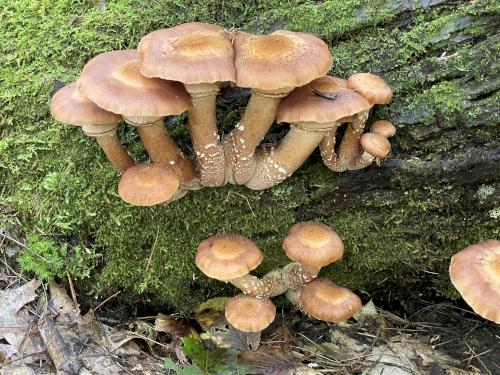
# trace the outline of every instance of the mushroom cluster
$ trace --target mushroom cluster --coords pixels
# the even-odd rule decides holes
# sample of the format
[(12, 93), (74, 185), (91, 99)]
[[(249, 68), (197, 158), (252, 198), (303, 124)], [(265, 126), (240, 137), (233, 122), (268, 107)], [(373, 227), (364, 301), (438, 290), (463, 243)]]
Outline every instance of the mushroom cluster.
[(225, 308), (225, 315), (228, 322), (238, 330), (257, 335), (274, 320), (276, 309), (269, 298), (284, 294), (296, 308), (317, 319), (336, 323), (344, 321), (353, 316), (362, 306), (360, 298), (349, 289), (336, 285), (328, 279), (316, 278), (321, 268), (340, 259), (344, 251), (344, 245), (339, 235), (329, 226), (314, 222), (300, 222), (293, 226), (283, 242), (283, 248), (292, 262), (280, 269), (276, 269), (259, 278), (249, 273), (261, 263), (263, 256), (261, 251), (250, 239), (237, 235), (218, 235), (210, 237), (200, 243), (196, 256), (196, 265), (208, 277), (233, 284), (243, 293), (229, 299)]
[[(60, 122), (81, 126), (85, 134), (95, 138), (110, 161), (123, 176), (119, 186), (119, 194), (127, 202), (134, 205), (150, 205), (168, 202), (182, 197), (188, 190), (221, 186), (228, 183), (244, 185), (253, 190), (265, 189), (280, 183), (300, 167), (316, 147), (320, 147), (322, 157), (328, 168), (338, 172), (364, 168), (377, 159), (388, 155), (391, 148), (388, 138), (395, 134), (395, 127), (388, 121), (375, 122), (368, 133), (362, 134), (369, 111), (375, 104), (387, 104), (392, 98), (392, 91), (381, 78), (369, 73), (356, 73), (346, 80), (326, 75), (333, 65), (327, 44), (312, 34), (279, 30), (267, 35), (254, 35), (239, 31), (228, 31), (217, 25), (194, 22), (154, 31), (142, 38), (136, 50), (120, 50), (103, 53), (90, 60), (84, 67), (80, 77), (57, 92), (52, 99), (51, 114)], [(216, 98), (223, 83), (251, 89), (251, 98), (240, 121), (221, 139), (218, 131), (216, 115)], [(152, 166), (136, 165), (117, 137), (116, 129), (121, 120), (135, 127), (150, 157)], [(185, 112), (188, 116), (189, 132), (195, 155), (194, 160), (184, 154), (169, 135), (164, 125), (165, 116), (179, 115)], [(261, 143), (275, 120), (279, 123), (290, 123), (290, 130), (277, 145), (269, 146)], [(338, 147), (335, 142), (337, 130), (344, 123), (349, 124)]]

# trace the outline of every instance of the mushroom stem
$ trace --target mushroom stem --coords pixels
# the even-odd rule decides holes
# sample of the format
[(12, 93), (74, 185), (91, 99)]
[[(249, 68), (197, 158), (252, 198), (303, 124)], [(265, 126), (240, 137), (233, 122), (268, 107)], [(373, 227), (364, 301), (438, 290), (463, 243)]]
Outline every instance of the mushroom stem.
[[(326, 130), (316, 131), (308, 130), (308, 127), (314, 123), (303, 122), (295, 124), (292, 124), (289, 131), (276, 147), (272, 146), (268, 148), (260, 148), (255, 159), (255, 171), (249, 180), (244, 184), (249, 188), (255, 190), (267, 189), (280, 183), (300, 167), (319, 144), (323, 138)], [(328, 122), (325, 127), (332, 124)]]
[(283, 294), (287, 288), (283, 282), (281, 270), (273, 270), (260, 279), (254, 275), (248, 274), (235, 279), (229, 280), (230, 283), (240, 289), (243, 293), (251, 296), (260, 298), (265, 297), (272, 297)]
[(206, 186), (214, 187), (224, 185), (225, 181), (225, 164), (224, 151), (221, 144), (218, 132), (216, 118), (216, 97), (220, 89), (219, 83), (208, 83), (206, 84), (184, 84), (185, 88), (190, 95), (193, 106), (188, 110), (189, 130), (191, 139), (197, 158), (197, 162), (200, 175), (201, 185)]
[(121, 143), (117, 135), (116, 130), (118, 126), (118, 123), (113, 123), (108, 125), (86, 125), (82, 126), (82, 129), (87, 136), (95, 138), (109, 160), (118, 171), (122, 174), (129, 168), (135, 165), (133, 160)]
[(194, 190), (200, 187), (191, 161), (185, 156), (169, 135), (165, 128), (162, 118), (140, 117), (124, 117), (125, 122), (137, 127), (138, 133), (153, 162), (163, 164), (169, 166), (174, 170), (181, 180), (181, 187), (187, 189)]
[(230, 133), (224, 138), (222, 143), (226, 157), (226, 181), (233, 184), (245, 184), (254, 174), (256, 164), (254, 153), (257, 147), (264, 137), (275, 120), (278, 106), (282, 98), (288, 94), (292, 89), (287, 88), (271, 92), (252, 90), (252, 94), (242, 119)]
[(293, 289), (288, 289), (285, 294), (285, 296), (290, 303), (291, 303), (294, 308), (303, 312), (303, 307), (300, 300), (301, 290), (301, 288), (291, 288)]
[(336, 132), (340, 124), (337, 124), (336, 127), (326, 133), (321, 142), (319, 146), (321, 155), (323, 162), (330, 170), (337, 171), (342, 171), (342, 167), (339, 162), (341, 162), (337, 154), (335, 149), (336, 141)]
[(356, 158), (361, 154), (360, 139), (363, 133), (364, 127), (369, 114), (369, 110), (363, 111), (353, 116), (353, 121), (347, 127), (343, 138), (339, 148), (338, 159), (334, 171), (338, 172), (342, 172), (347, 170), (355, 158)]
[(299, 288), (303, 286), (316, 278), (321, 268), (317, 267), (308, 266), (297, 262), (292, 262), (285, 266), (282, 271), (282, 276), (283, 282), (287, 289), (294, 289)]

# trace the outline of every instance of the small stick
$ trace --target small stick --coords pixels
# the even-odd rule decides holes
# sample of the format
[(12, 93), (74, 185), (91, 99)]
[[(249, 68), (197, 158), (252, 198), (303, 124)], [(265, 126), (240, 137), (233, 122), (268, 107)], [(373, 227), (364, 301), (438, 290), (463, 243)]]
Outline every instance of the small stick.
[(67, 276), (69, 284), (71, 296), (75, 307), (78, 308), (79, 306), (78, 302), (77, 301), (76, 295), (72, 281), (72, 280), (69, 273), (67, 273)]
[(106, 299), (97, 306), (94, 310), (94, 312), (95, 312), (106, 303), (110, 300), (115, 297), (122, 292), (120, 291), (119, 291), (115, 293)]

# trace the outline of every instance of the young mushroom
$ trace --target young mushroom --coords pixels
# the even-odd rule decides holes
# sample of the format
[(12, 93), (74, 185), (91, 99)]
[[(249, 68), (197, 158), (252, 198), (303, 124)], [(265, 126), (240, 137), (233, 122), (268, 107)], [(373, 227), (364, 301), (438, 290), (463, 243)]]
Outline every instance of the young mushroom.
[(154, 163), (150, 164), (140, 164), (130, 168), (123, 174), (118, 186), (118, 191), (121, 198), (128, 203), (137, 206), (150, 206), (168, 202), (180, 198), (179, 194), (184, 194), (185, 190), (179, 191), (180, 180), (176, 174), (170, 168), (160, 164)]
[(226, 158), (226, 165), (227, 181), (234, 184), (245, 184), (254, 174), (256, 163), (254, 155), (255, 150), (273, 123), (276, 116), (278, 106), (282, 98), (287, 95), (296, 87), (304, 85), (314, 79), (325, 75), (331, 67), (332, 61), (327, 45), (320, 39), (310, 34), (278, 30), (269, 35), (258, 36), (242, 32), (235, 32), (233, 42), (236, 56), (235, 61), (237, 79), (236, 83), (240, 87), (252, 88), (252, 95), (241, 120), (235, 127), (223, 140), (223, 145)]
[(360, 146), (360, 139), (363, 133), (364, 127), (369, 114), (369, 110), (376, 104), (388, 104), (392, 98), (392, 91), (385, 81), (378, 76), (370, 73), (358, 73), (350, 76), (347, 80), (347, 86), (361, 95), (371, 104), (369, 108), (356, 114), (347, 128), (339, 148), (338, 157), (338, 161), (332, 169), (335, 171), (340, 172), (350, 169), (359, 169), (354, 162), (363, 152)]
[(234, 52), (229, 33), (219, 26), (203, 23), (193, 22), (183, 24), (167, 29), (156, 30), (142, 38), (139, 44), (138, 50), (141, 63), (140, 68), (142, 74), (148, 77), (153, 77), (182, 82), (191, 97), (192, 107), (188, 109), (189, 129), (192, 142), (196, 154), (201, 183), (205, 186), (222, 186), (225, 182), (225, 162), (224, 153), (218, 132), (216, 118), (216, 97), (220, 89), (220, 81), (236, 81), (234, 62)]
[(449, 271), (451, 282), (459, 292), (463, 298), (475, 312), (484, 318), (500, 324), (500, 241), (495, 239), (490, 239), (485, 241), (469, 246), (458, 253), (452, 256)]
[(275, 296), (284, 293), (286, 289), (282, 281), (280, 271), (272, 271), (266, 275), (261, 279), (248, 273), (254, 269), (262, 262), (263, 256), (259, 248), (250, 240), (242, 236), (232, 235), (226, 235), (224, 236), (213, 236), (206, 239), (199, 244), (196, 256), (196, 264), (201, 271), (209, 277), (222, 281), (229, 282), (238, 288), (246, 294), (258, 297), (266, 297)]
[(254, 173), (245, 185), (251, 189), (257, 190), (269, 188), (281, 182), (299, 168), (313, 151), (322, 141), (327, 131), (334, 131), (343, 119), (370, 108), (370, 104), (360, 95), (352, 90), (336, 85), (334, 77), (327, 76), (316, 79), (304, 86), (297, 88), (278, 105), (277, 122), (286, 122), (291, 123), (290, 130), (280, 142), (277, 147), (263, 148), (258, 150), (255, 163), (256, 165)]
[(171, 167), (177, 174), (181, 181), (181, 187), (185, 189), (194, 189), (199, 187), (192, 163), (185, 156), (170, 137), (165, 129), (163, 121), (164, 116), (183, 113), (190, 107), (191, 103), (188, 95), (180, 83), (158, 79), (146, 78), (139, 73), (137, 50), (124, 50), (104, 53), (93, 58), (84, 67), (78, 85), (81, 93), (102, 108), (114, 113), (121, 114), (126, 122), (137, 127), (140, 136), (152, 160), (156, 163), (160, 163)]
[(362, 307), (362, 303), (360, 299), (357, 295), (347, 288), (338, 286), (329, 280), (324, 278), (319, 278), (302, 287), (300, 294), (300, 299), (297, 307), (311, 316), (317, 319), (329, 322), (338, 323), (345, 321), (354, 315)]
[(88, 136), (94, 137), (110, 161), (119, 172), (123, 173), (128, 169), (134, 165), (134, 162), (117, 137), (116, 130), (120, 121), (122, 120), (121, 116), (103, 109), (99, 107), (94, 103), (81, 95), (75, 82), (73, 82), (57, 91), (52, 98), (50, 110), (53, 117), (58, 121), (64, 123), (82, 127), (83, 132)]
[(227, 321), (234, 327), (239, 330), (248, 334), (247, 341), (252, 343), (251, 348), (256, 349), (260, 340), (261, 331), (270, 325), (274, 321), (276, 314), (276, 306), (267, 298), (258, 298), (242, 294), (231, 298), (227, 302), (225, 308), (225, 316)]

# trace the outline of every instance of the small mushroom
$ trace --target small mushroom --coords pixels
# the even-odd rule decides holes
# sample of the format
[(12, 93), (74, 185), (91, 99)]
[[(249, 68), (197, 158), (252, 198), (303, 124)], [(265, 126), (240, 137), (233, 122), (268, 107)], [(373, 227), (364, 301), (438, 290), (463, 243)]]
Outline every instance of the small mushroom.
[(252, 343), (252, 349), (256, 349), (260, 340), (261, 331), (270, 325), (274, 321), (276, 314), (276, 306), (267, 298), (258, 298), (246, 295), (238, 295), (228, 300), (225, 307), (225, 316), (227, 321), (235, 328), (248, 334), (247, 341)]
[(226, 178), (229, 183), (238, 184), (246, 184), (254, 174), (256, 163), (254, 152), (275, 120), (278, 106), (282, 98), (287, 95), (296, 87), (304, 85), (314, 79), (325, 75), (331, 67), (332, 61), (327, 45), (320, 39), (310, 34), (279, 30), (269, 35), (258, 36), (242, 32), (234, 33), (233, 43), (235, 51), (236, 81), (238, 87), (252, 88), (252, 95), (241, 120), (229, 134), (222, 141), (226, 158)]
[(120, 121), (122, 120), (121, 116), (98, 107), (97, 105), (80, 94), (76, 83), (74, 82), (62, 88), (55, 93), (52, 99), (50, 108), (52, 116), (58, 121), (64, 123), (82, 127), (83, 132), (88, 136), (94, 137), (108, 158), (117, 170), (122, 173), (134, 165), (134, 162), (117, 137), (116, 130)]
[(338, 323), (342, 322), (353, 316), (362, 306), (362, 302), (357, 295), (347, 288), (338, 286), (329, 280), (324, 278), (319, 278), (304, 286), (301, 290), (299, 306), (298, 307), (309, 315), (317, 319), (329, 322)]
[(353, 117), (352, 122), (348, 125), (338, 151), (339, 159), (334, 170), (340, 172), (353, 168), (353, 163), (363, 152), (360, 146), (360, 139), (363, 133), (364, 127), (369, 114), (369, 110), (376, 104), (386, 104), (390, 102), (392, 98), (392, 91), (385, 81), (379, 76), (369, 73), (357, 73), (349, 77), (347, 81), (348, 88), (352, 89), (364, 97), (370, 104), (370, 108), (359, 112)]
[(286, 289), (281, 279), (281, 274), (278, 270), (270, 272), (261, 279), (248, 273), (261, 263), (263, 256), (259, 248), (250, 240), (242, 236), (232, 235), (227, 235), (223, 236), (213, 236), (206, 239), (199, 244), (196, 256), (196, 263), (199, 269), (207, 276), (221, 281), (229, 282), (247, 294), (260, 297), (266, 297), (275, 296), (284, 293)]
[(163, 117), (168, 115), (181, 114), (191, 106), (189, 96), (179, 82), (168, 81), (143, 77), (139, 70), (137, 50), (124, 50), (107, 52), (99, 55), (90, 60), (84, 67), (82, 74), (78, 82), (81, 93), (102, 108), (114, 113), (121, 114), (126, 122), (137, 127), (140, 136), (153, 162), (170, 166), (180, 177), (182, 187), (186, 189), (193, 189), (198, 188), (197, 179), (191, 162), (182, 152), (168, 134), (164, 126)]
[[(257, 190), (269, 188), (283, 181), (299, 168), (324, 138), (326, 132), (335, 130), (342, 119), (367, 109), (371, 106), (363, 97), (352, 90), (344, 88), (336, 84), (334, 77), (327, 76), (315, 80), (308, 84), (296, 89), (280, 103), (277, 114), (277, 123), (286, 122), (291, 123), (290, 130), (280, 142), (277, 147), (259, 148), (255, 160), (255, 172), (245, 185), (251, 189)], [(333, 100), (316, 94), (312, 87), (324, 93), (335, 94)]]
[(342, 240), (335, 230), (326, 225), (315, 222), (302, 222), (293, 225), (283, 242), (283, 248), (289, 258), (298, 263), (292, 263), (285, 267), (283, 271), (283, 281), (288, 289), (297, 289), (316, 278), (321, 268), (340, 259), (343, 255), (344, 249), (344, 245)]
[(469, 246), (452, 256), (449, 271), (451, 282), (459, 292), (463, 298), (472, 308), (475, 312), (484, 318), (500, 324), (500, 241), (495, 239), (490, 239), (485, 241)]
[[(118, 186), (118, 191), (121, 198), (128, 203), (137, 206), (150, 206), (169, 202), (180, 197), (178, 192), (180, 181), (175, 172), (169, 167), (156, 163), (150, 164), (140, 164), (130, 168), (123, 174)], [(185, 190), (180, 191), (185, 193)]]
[(225, 182), (225, 161), (224, 154), (217, 128), (215, 99), (220, 89), (220, 81), (236, 81), (234, 62), (234, 52), (229, 33), (219, 26), (203, 23), (193, 22), (183, 24), (167, 29), (156, 30), (142, 38), (138, 48), (141, 64), (140, 68), (142, 74), (148, 77), (153, 77), (182, 82), (190, 95), (193, 106), (188, 109), (189, 129), (193, 147), (197, 156), (197, 160), (202, 186), (222, 186)]

